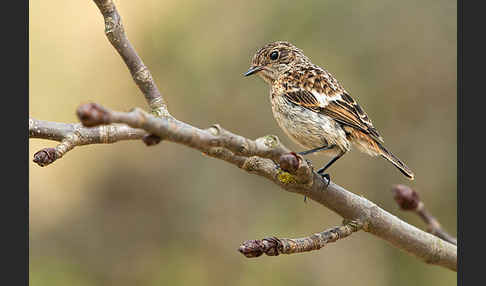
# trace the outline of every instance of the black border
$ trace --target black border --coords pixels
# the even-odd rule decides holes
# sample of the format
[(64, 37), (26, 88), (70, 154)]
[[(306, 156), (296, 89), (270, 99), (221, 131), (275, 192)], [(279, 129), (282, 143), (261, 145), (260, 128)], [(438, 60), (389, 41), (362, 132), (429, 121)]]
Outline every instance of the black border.
[(29, 27), (28, 16), (29, 1), (23, 1), (10, 1), (3, 3), (3, 14), (1, 18), (2, 30), (2, 55), (1, 59), (2, 75), (2, 134), (1, 138), (2, 146), (2, 198), (1, 202), (2, 218), (2, 258), (4, 266), (2, 268), (2, 284), (9, 285), (29, 285), (28, 260), (28, 219), (29, 215), (28, 174), (29, 159), (28, 142), (28, 98), (29, 94), (28, 81), (29, 77), (28, 68), (29, 51), (28, 46), (28, 31)]
[(482, 236), (484, 211), (486, 204), (484, 183), (480, 182), (485, 173), (484, 152), (484, 142), (482, 138), (485, 120), (481, 116), (486, 115), (485, 106), (482, 101), (486, 97), (484, 85), (486, 81), (484, 70), (486, 66), (485, 54), (486, 46), (483, 41), (486, 26), (484, 22), (485, 17), (484, 10), (480, 8), (481, 1), (464, 1), (468, 5), (464, 5), (462, 1), (458, 1), (458, 101), (458, 218), (458, 285), (480, 285), (484, 283), (482, 275), (484, 263), (484, 236)]

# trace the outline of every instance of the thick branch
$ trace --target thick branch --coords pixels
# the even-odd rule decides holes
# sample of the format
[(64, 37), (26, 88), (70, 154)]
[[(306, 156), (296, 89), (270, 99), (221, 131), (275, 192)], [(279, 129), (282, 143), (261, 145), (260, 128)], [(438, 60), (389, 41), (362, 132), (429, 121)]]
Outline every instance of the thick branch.
[(237, 250), (247, 257), (251, 258), (260, 256), (263, 254), (270, 256), (276, 256), (280, 254), (292, 254), (318, 250), (330, 243), (346, 237), (362, 229), (363, 223), (359, 221), (349, 221), (343, 225), (329, 229), (319, 233), (316, 233), (308, 237), (291, 239), (272, 237), (259, 240), (249, 240), (242, 243), (242, 244)]
[[(271, 136), (272, 140), (268, 140), (268, 136), (253, 141), (225, 130), (221, 133), (218, 126), (203, 130), (197, 128), (172, 118), (157, 118), (139, 109), (135, 109), (128, 113), (110, 111), (96, 104), (87, 104), (79, 107), (77, 113), (82, 122), (91, 126), (99, 124), (124, 123), (134, 128), (141, 128), (166, 140), (185, 145), (199, 150), (214, 157), (228, 161), (249, 172), (263, 176), (271, 180), (286, 190), (304, 195), (322, 204), (348, 220), (359, 220), (363, 222), (363, 229), (418, 257), (428, 263), (442, 266), (457, 271), (457, 247), (417, 228), (397, 218), (363, 197), (354, 194), (331, 182), (328, 186), (321, 176), (310, 172), (310, 168), (305, 160), (299, 160), (294, 172), (289, 173), (277, 168), (274, 162), (268, 159), (281, 160), (290, 153), (285, 153), (288, 149), (282, 146), (275, 136)], [(237, 156), (232, 160), (232, 154)], [(214, 148), (219, 148), (217, 153)]]
[(156, 85), (149, 70), (138, 55), (134, 48), (128, 40), (121, 21), (121, 18), (112, 0), (94, 0), (104, 18), (105, 24), (105, 34), (110, 42), (120, 55), (126, 64), (135, 82), (144, 95), (152, 111), (156, 116), (170, 116), (166, 103)]
[[(77, 110), (77, 115), (85, 126), (96, 126), (100, 124), (124, 123), (134, 128), (138, 128), (143, 129), (150, 133), (158, 136), (164, 140), (176, 142), (201, 151), (208, 154), (212, 154), (211, 149), (222, 147), (231, 151), (234, 155), (253, 158), (252, 156), (270, 159), (276, 161), (285, 161), (289, 159), (287, 155), (291, 152), (285, 147), (283, 147), (276, 136), (265, 136), (254, 141), (232, 133), (223, 129), (218, 125), (213, 125), (208, 130), (204, 130), (197, 128), (173, 118), (159, 118), (147, 113), (142, 110), (137, 108), (128, 113), (112, 111), (108, 110), (97, 104), (92, 103), (79, 106)], [(310, 175), (312, 171), (306, 160), (297, 154), (293, 153), (295, 157), (295, 166), (292, 166), (295, 174), (293, 180), (303, 184), (308, 184), (312, 183)], [(243, 165), (238, 167), (250, 169), (253, 167)], [(275, 169), (275, 164), (272, 164), (272, 168)], [(248, 163), (247, 159), (244, 163)]]
[(34, 154), (34, 162), (41, 166), (46, 166), (52, 163), (77, 146), (92, 144), (108, 144), (123, 140), (134, 140), (150, 136), (144, 130), (131, 128), (125, 125), (116, 124), (99, 126), (94, 128), (87, 128), (78, 123), (74, 124), (51, 122), (29, 118), (29, 138), (36, 138), (47, 139), (62, 142), (54, 148), (44, 148)]
[(395, 200), (402, 210), (415, 212), (427, 225), (427, 231), (432, 234), (437, 236), (457, 246), (457, 239), (452, 236), (443, 230), (438, 220), (433, 216), (426, 210), (425, 205), (421, 200), (417, 192), (409, 187), (404, 185), (395, 185), (392, 189), (394, 196)]

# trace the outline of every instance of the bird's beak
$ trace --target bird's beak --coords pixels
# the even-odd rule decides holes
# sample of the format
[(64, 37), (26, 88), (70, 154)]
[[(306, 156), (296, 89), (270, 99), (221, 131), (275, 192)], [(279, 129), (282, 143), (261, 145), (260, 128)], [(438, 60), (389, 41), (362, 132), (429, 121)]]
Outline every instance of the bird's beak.
[(248, 71), (243, 75), (245, 76), (249, 76), (262, 70), (264, 68), (260, 66), (253, 66), (255, 67), (250, 67)]

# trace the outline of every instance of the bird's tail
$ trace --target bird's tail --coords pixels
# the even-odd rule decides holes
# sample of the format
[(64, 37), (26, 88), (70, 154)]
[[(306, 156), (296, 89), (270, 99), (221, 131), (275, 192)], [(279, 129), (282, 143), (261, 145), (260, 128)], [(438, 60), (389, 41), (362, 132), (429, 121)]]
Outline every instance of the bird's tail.
[(380, 151), (380, 155), (384, 158), (391, 162), (394, 166), (400, 170), (405, 176), (411, 180), (415, 179), (414, 178), (414, 173), (398, 158), (392, 153), (389, 151), (382, 145), (378, 142), (375, 141)]

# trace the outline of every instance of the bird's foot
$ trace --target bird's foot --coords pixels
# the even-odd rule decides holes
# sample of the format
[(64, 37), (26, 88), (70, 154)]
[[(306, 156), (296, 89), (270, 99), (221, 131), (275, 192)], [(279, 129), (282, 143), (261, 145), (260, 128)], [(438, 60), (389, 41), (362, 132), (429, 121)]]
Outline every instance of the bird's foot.
[(317, 172), (324, 180), (325, 178), (326, 187), (328, 187), (331, 181), (330, 179), (330, 175), (328, 173), (324, 174), (321, 172)]

